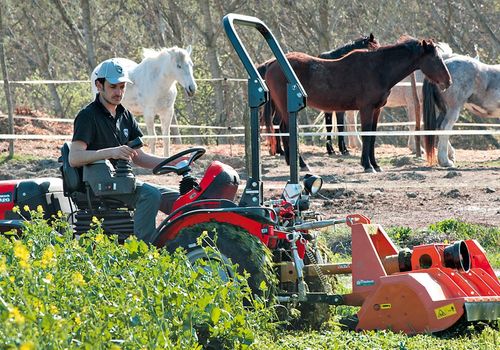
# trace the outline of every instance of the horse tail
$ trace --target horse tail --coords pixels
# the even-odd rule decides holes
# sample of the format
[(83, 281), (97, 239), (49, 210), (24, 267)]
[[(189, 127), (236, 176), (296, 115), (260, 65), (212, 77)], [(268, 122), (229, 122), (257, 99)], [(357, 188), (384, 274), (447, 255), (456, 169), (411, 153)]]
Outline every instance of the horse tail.
[[(263, 113), (263, 118), (266, 129), (266, 133), (270, 134), (274, 134), (274, 126), (273, 122), (275, 111), (274, 105), (272, 100), (265, 103)], [(277, 147), (276, 136), (270, 135), (268, 137), (269, 147), (269, 151), (270, 155), (275, 155), (277, 152)]]
[[(446, 106), (437, 86), (429, 81), (428, 79), (424, 79), (422, 91), (423, 99), (423, 108), (424, 130), (436, 130), (440, 125), (442, 121), (437, 119), (436, 114), (436, 107), (440, 110), (441, 114), (446, 113)], [(425, 135), (424, 138), (426, 157), (429, 164), (434, 164), (436, 161), (435, 149), (436, 137), (435, 135)]]
[[(270, 134), (274, 134), (273, 117), (275, 113), (275, 109), (272, 100), (270, 100), (264, 104), (263, 109), (261, 116), (261, 123), (263, 122), (266, 128), (266, 133)], [(256, 67), (257, 70), (261, 77), (264, 78), (266, 74), (267, 70), (269, 66), (274, 60), (269, 60)], [(272, 136), (268, 136), (268, 140), (270, 149), (269, 151), (270, 155), (275, 155), (277, 152), (277, 144), (275, 136), (271, 135)]]

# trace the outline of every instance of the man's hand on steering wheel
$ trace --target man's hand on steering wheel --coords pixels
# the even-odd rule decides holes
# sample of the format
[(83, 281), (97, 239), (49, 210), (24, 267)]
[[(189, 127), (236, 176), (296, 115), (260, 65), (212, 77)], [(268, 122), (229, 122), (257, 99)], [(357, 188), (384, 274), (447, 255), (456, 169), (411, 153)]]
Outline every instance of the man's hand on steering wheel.
[(167, 158), (158, 164), (153, 170), (153, 174), (157, 175), (161, 175), (173, 172), (177, 173), (178, 175), (182, 175), (189, 171), (192, 163), (206, 153), (206, 149), (202, 147), (196, 147), (187, 149)]

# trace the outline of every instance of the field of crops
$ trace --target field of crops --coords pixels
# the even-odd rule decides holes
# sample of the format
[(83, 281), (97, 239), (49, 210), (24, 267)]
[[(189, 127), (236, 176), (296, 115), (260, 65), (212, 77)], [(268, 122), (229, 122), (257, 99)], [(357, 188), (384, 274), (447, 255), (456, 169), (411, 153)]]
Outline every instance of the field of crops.
[[(487, 326), (480, 329), (463, 329), (458, 333), (449, 333), (439, 337), (432, 335), (407, 336), (386, 331), (358, 333), (339, 329), (338, 317), (351, 310), (338, 307), (334, 317), (319, 331), (293, 331), (275, 319), (275, 308), (266, 301), (252, 296), (243, 275), (231, 281), (222, 280), (214, 265), (191, 267), (182, 252), (172, 255), (131, 238), (121, 245), (104, 235), (96, 221), (95, 229), (76, 240), (65, 221), (57, 220), (49, 224), (42, 219), (42, 213), (35, 211), (31, 212), (34, 218), (26, 227), (22, 237), (0, 236), (0, 349), (13, 349), (81, 348), (88, 349), (194, 349), (198, 348), (229, 349), (249, 348), (257, 349), (497, 349), (500, 345), (500, 332)], [(497, 270), (500, 266), (500, 229), (464, 224), (453, 219), (430, 226), (427, 230), (416, 232), (406, 228), (393, 228), (389, 233), (397, 243), (405, 244), (424, 235), (448, 239), (477, 238), (487, 251), (489, 259)], [(346, 231), (326, 232), (326, 243), (330, 245), (344, 238)], [(348, 257), (339, 252), (336, 257), (343, 259)]]

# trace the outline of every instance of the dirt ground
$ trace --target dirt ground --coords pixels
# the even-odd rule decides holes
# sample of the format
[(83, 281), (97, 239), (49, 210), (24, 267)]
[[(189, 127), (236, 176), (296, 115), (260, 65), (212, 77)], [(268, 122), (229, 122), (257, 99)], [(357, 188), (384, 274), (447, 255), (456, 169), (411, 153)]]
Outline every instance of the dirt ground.
[[(376, 156), (384, 171), (376, 174), (365, 174), (359, 163), (360, 150), (351, 150), (351, 156), (328, 156), (323, 146), (301, 146), (301, 150), (313, 173), (322, 176), (325, 182), (321, 196), (313, 200), (313, 207), (329, 218), (336, 218), (355, 213), (363, 214), (386, 227), (397, 225), (419, 228), (444, 219), (453, 218), (484, 225), (500, 226), (500, 149), (482, 150), (456, 150), (457, 167), (452, 169), (428, 166), (424, 160), (415, 158), (408, 149), (382, 145), (376, 147)], [(0, 180), (39, 177), (59, 177), (58, 162), (59, 151), (64, 140), (20, 140), (15, 142), (15, 156), (40, 156), (43, 160), (3, 161), (0, 157)], [(207, 146), (207, 152), (193, 167), (195, 175), (200, 178), (211, 160), (219, 160), (233, 166), (240, 173), (242, 188), (247, 178), (244, 160), (244, 149), (242, 145)], [(290, 171), (282, 157), (269, 155), (264, 145), (261, 150), (262, 174), (266, 199), (280, 196)], [(70, 135), (72, 130), (71, 123), (54, 123), (26, 120), (15, 125), (17, 134), (47, 134)], [(137, 176), (146, 181), (178, 187), (178, 177), (174, 174), (157, 176), (144, 169), (136, 169)], [(3, 157), (8, 151), (8, 142), (0, 140), (0, 153)], [(188, 146), (172, 145), (172, 152), (183, 150)], [(0, 118), (0, 130), (5, 130), (5, 118)], [(162, 152), (159, 141), (156, 152)], [(300, 172), (301, 177), (306, 173)]]

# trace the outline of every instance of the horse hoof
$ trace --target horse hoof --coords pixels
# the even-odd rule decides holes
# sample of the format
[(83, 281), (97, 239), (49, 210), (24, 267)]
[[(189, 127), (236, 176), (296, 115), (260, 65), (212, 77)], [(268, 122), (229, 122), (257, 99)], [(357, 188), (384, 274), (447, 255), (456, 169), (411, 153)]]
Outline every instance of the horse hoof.
[(335, 152), (331, 144), (327, 143), (326, 146), (327, 151), (328, 155), (335, 155)]
[(342, 155), (349, 156), (350, 154), (351, 153), (347, 150), (343, 151), (342, 150)]
[(382, 171), (381, 167), (378, 166), (373, 169), (377, 172), (383, 172), (383, 169)]
[(370, 168), (365, 168), (364, 171), (366, 173), (376, 173), (376, 170), (372, 167), (368, 167)]
[(439, 164), (442, 167), (448, 168), (452, 168), (455, 167), (454, 162), (450, 161), (446, 161), (448, 162), (443, 162)]

